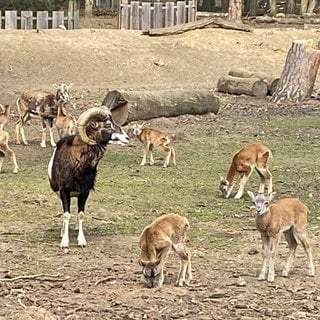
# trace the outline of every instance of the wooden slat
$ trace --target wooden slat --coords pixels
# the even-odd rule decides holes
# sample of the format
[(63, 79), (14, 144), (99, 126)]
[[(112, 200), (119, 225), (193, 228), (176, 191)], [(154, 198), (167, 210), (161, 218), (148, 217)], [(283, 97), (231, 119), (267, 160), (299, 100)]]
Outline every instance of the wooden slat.
[(73, 29), (79, 29), (80, 27), (80, 13), (79, 9), (78, 9), (74, 11), (74, 13), (73, 20), (74, 18), (73, 25)]
[(175, 17), (174, 12), (175, 14), (174, 3), (175, 2), (166, 2), (165, 7), (165, 27), (169, 27), (173, 25), (174, 25), (174, 21)]
[(191, 22), (195, 21), (195, 2), (194, 0), (190, 0), (188, 1), (187, 10), (187, 21), (185, 22)]
[(186, 3), (183, 1), (177, 1), (177, 23), (175, 24), (184, 24), (186, 21)]
[(21, 11), (21, 29), (24, 30), (28, 30), (33, 29), (33, 12), (31, 11)]
[(17, 11), (15, 10), (11, 10), (9, 11), (5, 11), (5, 29), (17, 29)]
[(151, 4), (146, 2), (144, 2), (142, 3), (141, 16), (141, 30), (149, 30), (151, 27)]
[(140, 22), (139, 7), (139, 2), (137, 1), (131, 1), (130, 8), (130, 29), (135, 30), (139, 30), (140, 26)]
[(58, 28), (59, 26), (60, 25), (64, 25), (64, 12), (62, 11), (53, 11), (52, 14), (52, 28)]
[(48, 29), (48, 11), (37, 11), (37, 19), (36, 28), (39, 29)]
[(154, 28), (159, 28), (163, 27), (163, 5), (164, 4), (156, 2), (158, 3), (154, 3)]
[(129, 29), (129, 9), (128, 0), (124, 0), (122, 1), (121, 12), (121, 21), (120, 28), (123, 29)]

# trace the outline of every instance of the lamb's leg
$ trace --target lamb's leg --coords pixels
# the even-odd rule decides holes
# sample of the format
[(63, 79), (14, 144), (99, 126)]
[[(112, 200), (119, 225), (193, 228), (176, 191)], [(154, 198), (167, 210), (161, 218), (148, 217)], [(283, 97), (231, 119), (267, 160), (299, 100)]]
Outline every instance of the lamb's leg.
[(0, 174), (2, 171), (2, 167), (5, 155), (4, 152), (3, 153), (0, 149)]
[(166, 159), (163, 166), (165, 168), (169, 165), (171, 156), (171, 148), (166, 145), (162, 145), (164, 146), (160, 146), (167, 154)]
[(293, 234), (292, 230), (288, 230), (288, 231), (284, 233), (285, 238), (288, 244), (289, 250), (289, 254), (287, 262), (282, 272), (282, 276), (287, 277), (292, 266), (294, 259), (297, 246), (297, 242)]
[[(15, 153), (14, 152), (8, 145), (8, 144), (7, 144), (3, 146), (3, 151), (4, 151), (11, 157), (13, 164), (13, 173), (18, 173), (18, 167)], [(8, 141), (6, 142), (8, 143)]]
[(270, 258), (270, 240), (268, 236), (263, 234), (261, 234), (262, 246), (262, 265), (260, 273), (258, 277), (258, 280), (264, 280), (266, 279), (267, 265)]
[(252, 169), (251, 168), (250, 172), (243, 173), (242, 177), (240, 179), (240, 183), (238, 191), (234, 198), (236, 199), (240, 199), (242, 197), (244, 190), (244, 188), (248, 180), (251, 175), (252, 171)]
[(308, 258), (309, 272), (309, 276), (314, 276), (315, 274), (315, 269), (313, 261), (312, 252), (312, 251), (307, 235), (305, 230), (300, 230), (302, 231), (296, 230), (294, 230), (294, 233), (301, 242), (306, 253)]
[(50, 142), (52, 147), (55, 147), (56, 145), (54, 138), (53, 129), (53, 120), (48, 120), (48, 124), (50, 137)]
[(145, 143), (143, 150), (143, 158), (140, 164), (142, 166), (144, 166), (146, 164), (148, 151), (149, 150), (149, 146), (146, 144)]
[[(178, 243), (173, 245), (173, 247), (176, 253), (177, 253), (181, 260), (180, 268), (177, 281), (176, 284), (178, 286), (183, 286), (184, 283), (188, 285), (192, 279), (191, 268), (191, 253), (189, 249), (187, 249), (184, 243)], [(186, 281), (186, 273), (188, 273), (188, 277)]]
[(271, 254), (269, 258), (269, 266), (267, 282), (273, 282), (275, 277), (275, 272), (274, 268), (275, 262), (275, 258), (278, 245), (280, 241), (280, 235), (279, 233), (273, 238), (274, 237), (269, 237), (270, 240), (269, 245), (269, 254)]
[(40, 144), (42, 148), (45, 148), (46, 146), (46, 127), (45, 127), (43, 128), (42, 129), (42, 137), (41, 142)]

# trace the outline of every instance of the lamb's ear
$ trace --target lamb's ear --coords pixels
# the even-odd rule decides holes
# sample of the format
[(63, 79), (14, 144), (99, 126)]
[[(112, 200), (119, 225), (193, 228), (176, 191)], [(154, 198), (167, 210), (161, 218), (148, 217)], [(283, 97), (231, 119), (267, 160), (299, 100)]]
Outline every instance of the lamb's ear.
[(247, 191), (247, 193), (252, 200), (254, 200), (255, 196), (254, 196), (253, 192), (249, 191)]
[(271, 192), (269, 195), (268, 193), (269, 201), (272, 201), (274, 198), (276, 194), (276, 192)]
[(52, 84), (52, 85), (54, 89), (58, 89), (60, 87), (55, 83)]
[(139, 265), (143, 267), (147, 266), (146, 265), (146, 262), (142, 261), (144, 260), (139, 260)]
[(160, 264), (161, 260), (162, 259), (158, 258), (155, 263), (156, 267), (157, 266)]

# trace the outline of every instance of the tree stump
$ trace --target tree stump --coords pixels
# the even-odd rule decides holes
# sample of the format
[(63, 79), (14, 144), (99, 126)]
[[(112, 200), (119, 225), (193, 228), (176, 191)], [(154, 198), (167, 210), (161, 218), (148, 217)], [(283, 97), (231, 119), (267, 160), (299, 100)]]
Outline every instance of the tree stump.
[(295, 102), (301, 102), (307, 98), (311, 97), (312, 92), (320, 62), (320, 51), (312, 48), (313, 40), (298, 40), (293, 42), (292, 45), (287, 55), (286, 62), (277, 86), (276, 90), (272, 96), (271, 101), (278, 103), (285, 101)]
[(110, 91), (102, 101), (102, 105), (110, 107), (114, 119), (119, 125), (123, 125), (132, 121), (143, 120), (147, 120), (164, 116), (165, 117), (172, 117), (184, 114), (203, 114), (211, 112), (218, 114), (220, 99), (214, 95), (213, 91), (207, 90), (200, 90), (172, 89), (170, 90), (134, 91), (124, 91), (118, 90)]
[(228, 76), (224, 76), (226, 77), (222, 77), (218, 80), (217, 87), (218, 91), (228, 93), (240, 95), (240, 94), (244, 94), (254, 96), (260, 98), (266, 98), (268, 91), (268, 86), (266, 82), (258, 78), (247, 78)]

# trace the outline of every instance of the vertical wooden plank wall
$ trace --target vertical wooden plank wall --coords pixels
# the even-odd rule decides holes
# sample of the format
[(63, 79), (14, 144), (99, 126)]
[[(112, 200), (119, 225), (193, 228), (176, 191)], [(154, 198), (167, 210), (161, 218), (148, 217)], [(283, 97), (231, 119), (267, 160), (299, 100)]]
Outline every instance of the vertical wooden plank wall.
[(68, 11), (68, 14), (66, 18), (65, 17), (64, 11), (52, 11), (52, 17), (49, 17), (49, 13), (46, 11), (39, 11), (35, 13), (36, 17), (33, 16), (34, 13), (31, 11), (21, 11), (20, 16), (18, 16), (18, 11), (14, 10), (6, 10), (4, 16), (2, 16), (2, 12), (0, 11), (0, 28), (4, 17), (5, 29), (16, 29), (29, 30), (35, 28), (40, 29), (57, 28), (61, 25), (65, 25), (65, 21), (69, 29), (79, 29), (79, 9), (76, 9), (72, 11)]
[(149, 30), (151, 27), (151, 4), (148, 2), (144, 2), (146, 3), (142, 3), (141, 20), (141, 30)]
[(166, 2), (165, 17), (165, 27), (169, 27), (174, 25), (175, 23), (175, 16), (174, 3), (172, 2)]
[(119, 27), (122, 29), (147, 30), (151, 28), (157, 28), (168, 27), (177, 24), (182, 24), (187, 22), (196, 21), (196, 12), (197, 4), (196, 0), (177, 1), (176, 6), (173, 1), (163, 3), (159, 2), (149, 3), (151, 2), (140, 2), (136, 0), (129, 2), (131, 0), (120, 0), (119, 11)]
[(157, 2), (155, 3), (154, 4), (154, 22), (153, 27), (155, 28), (159, 28), (163, 27), (163, 4), (158, 2)]
[(53, 11), (52, 14), (52, 28), (57, 28), (61, 25), (64, 25), (64, 12), (60, 11)]
[(177, 1), (177, 24), (182, 24), (186, 22), (186, 3), (183, 1)]
[(28, 30), (33, 29), (33, 12), (31, 11), (21, 11), (21, 29), (24, 30)]
[(17, 11), (15, 10), (11, 10), (13, 11), (5, 11), (5, 29), (17, 29)]
[(37, 11), (37, 19), (36, 28), (39, 29), (48, 29), (48, 12), (46, 11)]
[(140, 28), (139, 8), (139, 2), (137, 1), (131, 1), (130, 19), (130, 29), (135, 30), (139, 30)]

